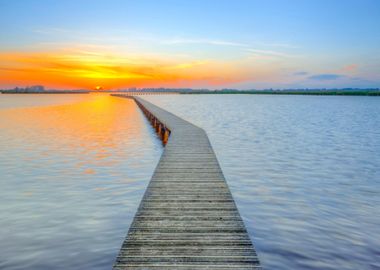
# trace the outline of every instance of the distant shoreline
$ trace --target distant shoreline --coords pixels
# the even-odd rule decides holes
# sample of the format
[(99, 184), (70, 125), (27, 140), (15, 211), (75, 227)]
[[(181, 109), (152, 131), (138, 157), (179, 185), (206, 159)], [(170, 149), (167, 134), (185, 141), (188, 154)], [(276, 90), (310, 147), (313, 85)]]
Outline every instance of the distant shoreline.
[(275, 95), (317, 95), (344, 96), (380, 96), (380, 91), (267, 91), (264, 90), (260, 91), (206, 91), (208, 92), (204, 91), (184, 92), (179, 94), (254, 94)]
[(91, 92), (89, 91), (52, 91), (34, 92), (24, 92), (6, 91), (0, 91), (3, 94), (87, 94)]
[(203, 94), (207, 95), (214, 94), (218, 95), (227, 94), (239, 94), (262, 95), (307, 95), (330, 96), (380, 96), (380, 91), (378, 90), (311, 90), (298, 91), (296, 90), (292, 91), (284, 90), (187, 90), (179, 90), (175, 91), (169, 89), (169, 91), (162, 90), (160, 91), (149, 91), (145, 90), (139, 91), (113, 91), (109, 90), (99, 91), (72, 91), (68, 90), (64, 91), (54, 91), (32, 92), (26, 92), (18, 91), (20, 92), (5, 90), (0, 90), (0, 93), (5, 94), (78, 94), (101, 93), (119, 93), (124, 94), (135, 95), (176, 94), (192, 95), (193, 94)]

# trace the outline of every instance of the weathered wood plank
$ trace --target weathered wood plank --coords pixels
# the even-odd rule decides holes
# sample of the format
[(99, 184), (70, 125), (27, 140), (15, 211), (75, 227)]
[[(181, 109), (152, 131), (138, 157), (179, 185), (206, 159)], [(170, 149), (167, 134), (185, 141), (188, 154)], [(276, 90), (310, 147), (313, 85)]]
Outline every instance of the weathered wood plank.
[[(209, 140), (204, 130), (142, 99), (135, 97), (136, 102), (167, 144), (147, 189), (114, 265), (114, 269), (235, 269), (260, 269), (260, 264), (258, 258), (236, 206)], [(170, 139), (165, 138), (170, 134)]]

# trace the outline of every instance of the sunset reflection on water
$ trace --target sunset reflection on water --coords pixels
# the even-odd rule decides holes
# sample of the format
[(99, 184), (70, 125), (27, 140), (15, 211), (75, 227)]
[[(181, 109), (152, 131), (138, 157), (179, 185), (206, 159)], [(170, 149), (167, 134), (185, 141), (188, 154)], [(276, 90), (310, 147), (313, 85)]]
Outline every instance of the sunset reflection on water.
[[(122, 99), (101, 94), (93, 94), (74, 98), (61, 97), (71, 102), (46, 106), (33, 106), (27, 102), (17, 107), (18, 98), (0, 96), (10, 102), (14, 100), (15, 108), (0, 108), (0, 164), (2, 191), (0, 202), (1, 221), (0, 246), (0, 268), (18, 269), (108, 269), (113, 262), (156, 163), (162, 150), (162, 146), (156, 135), (132, 100)], [(41, 96), (42, 101), (47, 96)], [(17, 256), (21, 251), (22, 257)]]
[[(0, 116), (2, 120), (0, 128), (5, 131), (5, 137), (9, 132), (13, 140), (17, 140), (17, 147), (25, 147), (27, 150), (34, 146), (43, 145), (47, 143), (54, 143), (53, 149), (49, 149), (50, 153), (41, 149), (41, 156), (54, 155), (72, 155), (74, 150), (78, 158), (78, 162), (75, 167), (83, 168), (83, 172), (96, 171), (97, 168), (107, 166), (120, 161), (112, 160), (111, 156), (122, 149), (122, 144), (128, 144), (137, 137), (141, 137), (142, 129), (146, 129), (140, 113), (136, 108), (135, 104), (130, 100), (120, 100), (116, 98), (100, 95), (88, 101), (64, 105), (17, 109), (11, 109), (0, 111)], [(126, 155), (139, 155), (139, 150), (134, 154), (127, 150)], [(24, 140), (26, 144), (19, 145), (20, 140)], [(128, 119), (124, 119), (127, 114)]]

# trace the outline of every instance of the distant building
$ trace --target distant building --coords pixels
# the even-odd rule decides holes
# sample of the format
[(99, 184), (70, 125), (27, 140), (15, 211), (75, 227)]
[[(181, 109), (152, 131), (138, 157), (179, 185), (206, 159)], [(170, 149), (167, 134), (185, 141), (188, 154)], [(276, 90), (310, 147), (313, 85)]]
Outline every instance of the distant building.
[(43, 92), (44, 90), (44, 86), (40, 85), (34, 85), (36, 86), (31, 86), (26, 88), (25, 90), (28, 92)]

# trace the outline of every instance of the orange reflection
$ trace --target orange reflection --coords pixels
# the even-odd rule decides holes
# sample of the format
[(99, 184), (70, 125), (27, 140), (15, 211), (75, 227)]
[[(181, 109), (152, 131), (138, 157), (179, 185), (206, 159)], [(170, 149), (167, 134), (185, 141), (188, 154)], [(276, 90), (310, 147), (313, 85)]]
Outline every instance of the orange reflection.
[[(144, 125), (143, 118), (138, 108), (132, 100), (118, 98), (105, 95), (90, 94), (87, 101), (63, 105), (0, 110), (0, 128), (3, 138), (16, 148), (26, 152), (31, 148), (49, 145), (49, 150), (39, 150), (43, 160), (48, 160), (45, 156), (51, 155), (74, 156), (68, 160), (78, 160), (76, 166), (82, 170), (84, 174), (96, 174), (99, 166), (109, 166), (117, 162), (115, 156), (122, 155), (125, 159), (130, 154), (135, 156), (140, 154), (141, 149), (134, 149), (136, 142), (144, 140), (149, 142), (151, 138), (146, 138), (148, 126)], [(46, 163), (40, 166), (48, 166)]]

